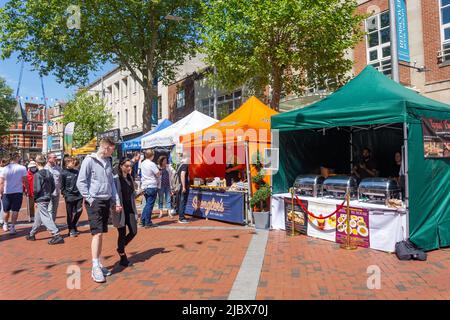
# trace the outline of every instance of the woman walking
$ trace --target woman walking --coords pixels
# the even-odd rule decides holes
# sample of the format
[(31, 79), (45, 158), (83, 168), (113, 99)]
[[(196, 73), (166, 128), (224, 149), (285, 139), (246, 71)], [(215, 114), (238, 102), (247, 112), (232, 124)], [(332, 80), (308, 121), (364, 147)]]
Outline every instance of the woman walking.
[(166, 156), (161, 156), (158, 161), (161, 177), (159, 183), (158, 193), (159, 203), (159, 209), (160, 211), (159, 218), (163, 218), (163, 205), (165, 201), (166, 207), (169, 217), (172, 218), (173, 216), (171, 210), (171, 182), (174, 176), (175, 172), (173, 168), (168, 164), (168, 160)]
[[(125, 248), (137, 234), (137, 211), (135, 201), (136, 196), (133, 179), (131, 175), (132, 173), (132, 164), (130, 160), (126, 158), (119, 163), (117, 172), (119, 173), (113, 177), (119, 197), (122, 204), (122, 210), (118, 213), (112, 212), (112, 217), (113, 225), (118, 229), (118, 246), (117, 251), (120, 257), (120, 265), (126, 267), (131, 265), (125, 253)], [(128, 228), (128, 235), (127, 232), (127, 226)]]
[(83, 198), (76, 185), (79, 173), (77, 169), (79, 165), (78, 159), (71, 157), (66, 157), (64, 161), (65, 165), (65, 169), (62, 171), (61, 178), (61, 191), (66, 203), (67, 223), (70, 237), (77, 237), (79, 233), (77, 226), (79, 219), (82, 213), (82, 208)]

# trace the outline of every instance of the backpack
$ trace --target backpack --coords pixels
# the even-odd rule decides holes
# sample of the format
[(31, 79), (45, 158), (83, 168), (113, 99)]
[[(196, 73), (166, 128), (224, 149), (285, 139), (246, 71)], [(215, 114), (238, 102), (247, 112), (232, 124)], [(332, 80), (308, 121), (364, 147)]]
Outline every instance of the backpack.
[(399, 260), (415, 260), (426, 261), (427, 257), (427, 254), (421, 250), (409, 240), (397, 242), (395, 246), (395, 251), (396, 255)]
[(36, 174), (38, 174), (42, 177), (41, 181), (40, 190), (39, 194), (35, 194), (34, 196), (35, 200), (40, 198), (41, 197), (48, 196), (50, 200), (50, 198), (54, 191), (55, 191), (56, 187), (54, 179), (50, 172), (47, 169), (41, 170)]
[(181, 189), (181, 178), (180, 171), (182, 164), (179, 164), (177, 168), (176, 172), (172, 181), (171, 182), (171, 189), (173, 193), (176, 193), (180, 191)]

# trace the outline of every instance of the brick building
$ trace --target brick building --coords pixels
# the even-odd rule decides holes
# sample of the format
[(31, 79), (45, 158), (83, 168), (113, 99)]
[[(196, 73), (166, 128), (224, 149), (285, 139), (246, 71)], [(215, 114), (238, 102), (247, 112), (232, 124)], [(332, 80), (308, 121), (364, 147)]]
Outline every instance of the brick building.
[(19, 151), (25, 161), (35, 157), (37, 154), (42, 152), (43, 144), (42, 136), (43, 132), (43, 114), (44, 106), (40, 104), (29, 103), (25, 103), (25, 109), (28, 122), (24, 123), (21, 116), (20, 110), (16, 110), (19, 116), (16, 122), (11, 125), (8, 136), (9, 144), (13, 150)]
[[(406, 7), (408, 19), (410, 62), (399, 61), (400, 82), (416, 90), (422, 94), (445, 103), (450, 103), (450, 0), (406, 0)], [(389, 7), (389, 0), (359, 0), (358, 14), (370, 14), (362, 27), (367, 34), (362, 42), (357, 45), (353, 52), (355, 64), (353, 69), (355, 76), (369, 63), (387, 75), (391, 75), (391, 53)]]

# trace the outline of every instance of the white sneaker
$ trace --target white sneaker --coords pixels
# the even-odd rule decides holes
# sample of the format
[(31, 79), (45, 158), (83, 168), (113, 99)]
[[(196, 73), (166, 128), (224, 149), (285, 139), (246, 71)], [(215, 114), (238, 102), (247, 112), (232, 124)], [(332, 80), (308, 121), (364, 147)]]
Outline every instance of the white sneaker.
[(9, 232), (10, 235), (15, 235), (17, 233), (14, 225), (11, 225)]
[(6, 233), (8, 230), (8, 224), (5, 222), (3, 225), (3, 229)]
[(102, 283), (106, 282), (105, 276), (104, 276), (102, 271), (100, 267), (98, 266), (94, 267), (93, 267), (91, 272), (91, 276), (94, 281), (98, 283)]

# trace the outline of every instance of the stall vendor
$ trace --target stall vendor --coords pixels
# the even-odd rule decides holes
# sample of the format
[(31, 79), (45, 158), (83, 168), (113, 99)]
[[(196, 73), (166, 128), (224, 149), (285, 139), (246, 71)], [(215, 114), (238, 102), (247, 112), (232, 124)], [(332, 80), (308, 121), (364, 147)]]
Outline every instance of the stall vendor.
[(226, 184), (229, 188), (234, 182), (243, 181), (243, 180), (245, 176), (243, 172), (245, 169), (245, 165), (241, 164), (242, 165), (238, 165), (228, 164), (226, 168), (225, 175)]
[(362, 179), (372, 177), (376, 177), (378, 173), (377, 169), (376, 168), (376, 164), (372, 157), (370, 149), (366, 148), (364, 148), (362, 154), (362, 160), (358, 165), (353, 168), (352, 172), (357, 178)]

